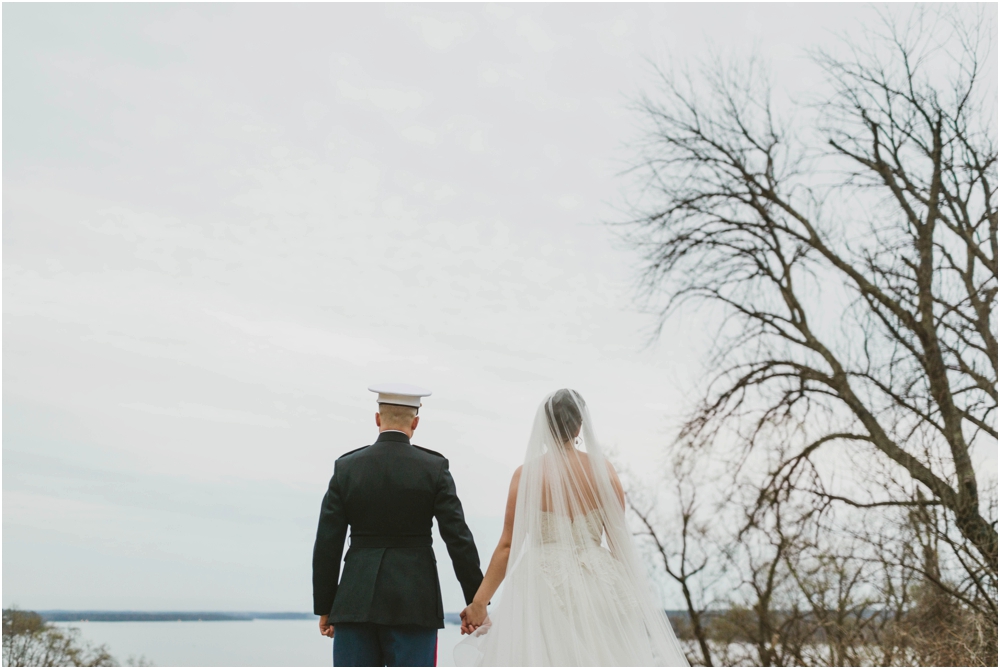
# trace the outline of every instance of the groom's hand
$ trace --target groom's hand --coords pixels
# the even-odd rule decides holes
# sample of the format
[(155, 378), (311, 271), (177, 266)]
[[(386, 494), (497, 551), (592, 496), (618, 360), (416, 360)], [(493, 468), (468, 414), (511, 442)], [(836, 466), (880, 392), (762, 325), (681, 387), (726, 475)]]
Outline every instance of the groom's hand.
[(334, 625), (328, 622), (328, 615), (321, 615), (319, 621), (319, 625), (320, 633), (324, 636), (332, 638), (334, 637)]
[(460, 633), (463, 635), (468, 635), (473, 633), (475, 628), (470, 625), (468, 621), (468, 607), (460, 613), (461, 623)]
[(461, 634), (471, 634), (479, 627), (483, 624), (487, 617), (487, 607), (474, 601), (463, 610), (460, 615), (462, 621)]

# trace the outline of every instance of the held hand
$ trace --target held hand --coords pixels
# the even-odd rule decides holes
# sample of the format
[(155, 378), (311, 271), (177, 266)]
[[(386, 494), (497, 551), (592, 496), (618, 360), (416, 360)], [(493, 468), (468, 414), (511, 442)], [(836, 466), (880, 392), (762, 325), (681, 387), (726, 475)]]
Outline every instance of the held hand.
[(319, 627), (321, 635), (326, 636), (330, 638), (334, 638), (334, 625), (328, 622), (328, 615), (321, 615), (319, 621)]
[(471, 634), (474, 630), (467, 622), (467, 608), (460, 613), (461, 622), (461, 626), (460, 631), (461, 635), (467, 635)]
[(466, 607), (461, 613), (462, 625), (462, 634), (470, 634), (483, 624), (487, 617), (487, 609), (486, 605), (473, 601), (473, 603)]

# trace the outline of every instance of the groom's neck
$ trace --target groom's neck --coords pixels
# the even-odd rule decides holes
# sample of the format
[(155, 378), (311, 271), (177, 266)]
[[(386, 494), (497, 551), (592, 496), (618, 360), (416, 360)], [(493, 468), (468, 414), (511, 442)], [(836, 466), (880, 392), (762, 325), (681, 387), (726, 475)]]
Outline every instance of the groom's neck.
[(412, 438), (413, 434), (413, 430), (402, 427), (390, 427), (386, 426), (379, 429), (380, 434), (384, 432), (398, 432), (404, 434), (409, 438)]

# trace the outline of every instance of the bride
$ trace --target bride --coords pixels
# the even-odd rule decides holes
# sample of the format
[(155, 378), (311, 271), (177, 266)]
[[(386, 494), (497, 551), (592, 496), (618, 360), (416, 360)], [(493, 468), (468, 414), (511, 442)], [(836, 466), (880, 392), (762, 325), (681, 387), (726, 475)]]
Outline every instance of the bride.
[[(474, 600), (462, 613), (462, 633), (471, 635), (455, 648), (455, 661), (460, 666), (527, 666), (635, 665), (688, 666), (685, 656), (653, 591), (625, 523), (623, 488), (613, 467), (606, 461), (595, 437), (585, 403), (577, 392), (563, 388), (547, 397), (537, 411), (524, 464), (516, 470), (511, 481), (502, 536)], [(500, 599), (487, 618), (487, 604), (506, 579)]]

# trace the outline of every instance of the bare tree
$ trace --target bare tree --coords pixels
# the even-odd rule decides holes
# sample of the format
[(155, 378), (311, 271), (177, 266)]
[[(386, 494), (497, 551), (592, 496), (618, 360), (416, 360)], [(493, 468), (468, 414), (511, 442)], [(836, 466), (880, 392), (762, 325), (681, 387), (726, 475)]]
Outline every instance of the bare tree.
[[(719, 443), (744, 453), (781, 448), (781, 458), (770, 465), (760, 499), (777, 494), (803, 469), (810, 471), (810, 493), (831, 503), (857, 509), (939, 508), (947, 517), (953, 552), (978, 596), (991, 600), (996, 624), (997, 540), (995, 501), (982, 499), (974, 458), (976, 447), (996, 441), (997, 371), (997, 153), (984, 100), (983, 64), (996, 28), (982, 17), (966, 22), (956, 13), (935, 14), (919, 6), (906, 22), (886, 18), (880, 30), (848, 45), (847, 54), (813, 53), (830, 87), (829, 97), (796, 111), (812, 123), (797, 123), (778, 113), (766, 78), (756, 59), (726, 68), (718, 61), (703, 68), (699, 77), (662, 72), (659, 95), (644, 97), (638, 107), (652, 126), (637, 168), (646, 186), (624, 230), (645, 261), (644, 295), (657, 302), (663, 319), (690, 301), (723, 305), (727, 315), (713, 360), (718, 376), (681, 431), (681, 440), (706, 448)], [(899, 486), (844, 486), (830, 475), (834, 464), (856, 467), (859, 482), (875, 462), (888, 463)]]
[[(718, 548), (710, 538), (706, 522), (700, 515), (697, 484), (693, 480), (689, 461), (679, 458), (674, 460), (671, 475), (673, 486), (672, 502), (676, 517), (675, 522), (666, 524), (669, 530), (662, 530), (662, 519), (657, 517), (656, 498), (650, 500), (637, 493), (639, 487), (630, 479), (629, 510), (638, 522), (637, 536), (646, 538), (652, 546), (665, 572), (681, 589), (688, 615), (690, 631), (701, 655), (700, 664), (714, 667), (707, 626), (708, 607), (715, 601), (709, 594), (711, 585), (719, 579), (713, 559), (717, 554)], [(692, 657), (688, 661), (699, 661)]]

